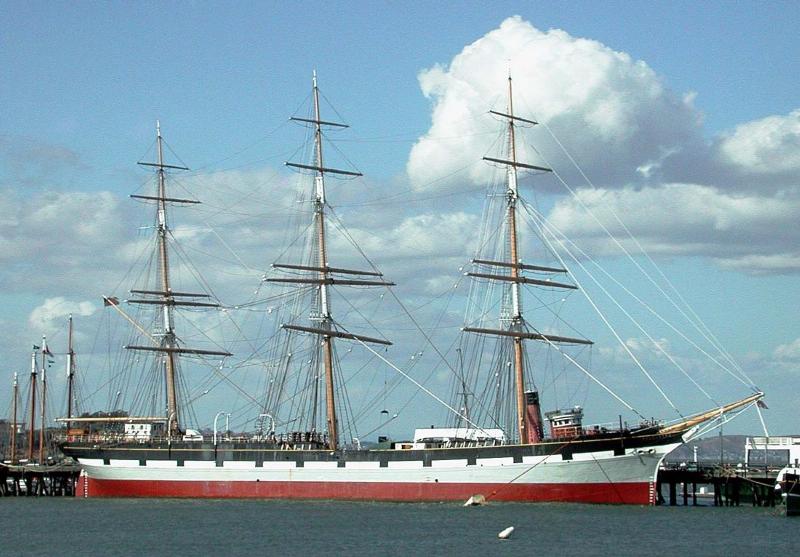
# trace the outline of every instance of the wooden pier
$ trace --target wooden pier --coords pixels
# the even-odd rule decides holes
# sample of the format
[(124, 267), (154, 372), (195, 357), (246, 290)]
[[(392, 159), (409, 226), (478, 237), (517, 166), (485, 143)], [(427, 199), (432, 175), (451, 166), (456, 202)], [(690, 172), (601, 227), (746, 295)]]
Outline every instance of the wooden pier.
[(11, 496), (74, 496), (80, 469), (78, 465), (70, 464), (40, 465), (36, 464), (24, 465), (16, 465), (0, 464), (0, 497)]
[[(684, 466), (666, 467), (659, 470), (657, 481), (657, 504), (674, 506), (679, 504), (679, 499), (685, 507), (690, 504), (694, 506), (698, 505), (698, 498), (713, 498), (713, 506), (739, 506), (743, 503), (749, 503), (755, 506), (774, 507), (778, 501), (774, 488), (778, 470), (765, 470), (752, 471), (728, 466), (710, 465), (708, 466)], [(664, 498), (663, 487), (668, 486), (668, 499)], [(702, 490), (698, 493), (698, 486), (710, 488), (709, 493)]]

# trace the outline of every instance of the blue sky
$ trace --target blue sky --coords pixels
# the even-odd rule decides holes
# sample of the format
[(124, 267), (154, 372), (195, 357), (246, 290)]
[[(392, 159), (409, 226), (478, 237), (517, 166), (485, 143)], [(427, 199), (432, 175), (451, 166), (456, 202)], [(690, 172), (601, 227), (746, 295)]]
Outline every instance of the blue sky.
[[(628, 53), (630, 61), (605, 57), (633, 76), (640, 60), (653, 74), (617, 81), (612, 73), (604, 74), (605, 87), (631, 93), (658, 82), (665, 91), (636, 114), (639, 122), (651, 111), (660, 130), (631, 144), (648, 143), (639, 160), (616, 154), (601, 134), (574, 146), (598, 186), (620, 194), (617, 208), (651, 206), (669, 183), (694, 184), (704, 196), (709, 222), (734, 221), (707, 229), (686, 210), (674, 226), (705, 240), (690, 250), (681, 247), (679, 230), (657, 229), (648, 215), (632, 227), (669, 272), (682, 293), (732, 353), (754, 371), (760, 387), (774, 390), (773, 429), (798, 430), (790, 417), (797, 398), (790, 394), (800, 356), (797, 308), (800, 304), (795, 225), (800, 169), (787, 162), (779, 176), (760, 167), (764, 146), (749, 150), (746, 132), (736, 136), (737, 126), (756, 121), (783, 134), (782, 148), (800, 147), (795, 130), (800, 64), (796, 42), (800, 10), (795, 2), (573, 2), (414, 2), (182, 3), (6, 2), (0, 8), (0, 215), (6, 227), (2, 277), (3, 330), (12, 337), (1, 347), (21, 372), (26, 366), (25, 348), (39, 334), (30, 315), (49, 298), (63, 297), (74, 305), (98, 297), (82, 293), (75, 275), (92, 268), (92, 256), (113, 248), (103, 243), (77, 251), (58, 242), (81, 242), (81, 230), (58, 228), (71, 214), (31, 215), (38, 208), (52, 204), (83, 211), (102, 193), (101, 209), (81, 215), (113, 226), (108, 238), (122, 237), (147, 217), (127, 215), (118, 205), (148, 178), (134, 166), (152, 143), (154, 120), (160, 118), (169, 143), (200, 179), (256, 181), (286, 160), (300, 142), (298, 132), (283, 125), (308, 96), (311, 70), (318, 70), (322, 91), (352, 128), (338, 145), (370, 180), (341, 195), (371, 199), (409, 188), (416, 192), (400, 212), (410, 220), (417, 213), (475, 212), (481, 197), (431, 202), (423, 185), (437, 176), (413, 168), (429, 168), (432, 161), (411, 148), (437, 127), (461, 123), (447, 109), (460, 103), (457, 82), (483, 92), (482, 69), (519, 72), (521, 101), (536, 112), (560, 93), (542, 97), (524, 92), (554, 85), (536, 82), (530, 41), (502, 43), (507, 59), (480, 58), (488, 40), (477, 44), (513, 14), (543, 34), (561, 28), (568, 38), (590, 38), (589, 54)], [(602, 253), (605, 245), (592, 227), (567, 222), (580, 212), (560, 194), (544, 194), (541, 201), (545, 212), (560, 208), (564, 225)], [(664, 155), (662, 176), (638, 178), (634, 166), (670, 149), (671, 141), (687, 146), (681, 156)], [(551, 125), (565, 145), (582, 133), (573, 123), (554, 114)], [(116, 262), (99, 262), (97, 283), (117, 287)], [(754, 155), (747, 168), (722, 156), (739, 148)], [(242, 245), (251, 263), (274, 253)], [(745, 246), (764, 245), (771, 261), (759, 261)], [(772, 220), (759, 207), (775, 208), (774, 228), (758, 229)], [(430, 273), (440, 278), (457, 252)], [(470, 144), (452, 151), (453, 159), (478, 147)], [(567, 38), (549, 35), (555, 53)], [(21, 234), (19, 221), (27, 221), (32, 230)], [(676, 139), (670, 135), (671, 117), (675, 118)], [(741, 427), (754, 431), (753, 418)], [(623, 167), (619, 176), (606, 167)]]

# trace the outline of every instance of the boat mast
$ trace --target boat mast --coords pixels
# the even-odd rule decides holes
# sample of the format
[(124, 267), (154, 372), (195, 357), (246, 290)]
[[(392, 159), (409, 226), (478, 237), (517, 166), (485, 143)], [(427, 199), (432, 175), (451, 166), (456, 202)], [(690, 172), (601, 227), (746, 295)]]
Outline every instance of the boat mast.
[(41, 420), (39, 434), (39, 463), (44, 465), (45, 451), (45, 444), (46, 436), (45, 432), (46, 428), (46, 374), (47, 362), (46, 358), (50, 354), (46, 344), (46, 338), (44, 335), (42, 339), (41, 356), (41, 371), (42, 375), (41, 380), (42, 389), (41, 412)]
[(520, 291), (520, 285), (527, 284), (556, 288), (576, 289), (575, 285), (523, 276), (522, 271), (526, 270), (549, 273), (566, 273), (566, 269), (523, 264), (519, 255), (519, 243), (517, 227), (518, 173), (519, 168), (540, 172), (552, 172), (549, 168), (524, 163), (517, 161), (515, 123), (520, 122), (530, 125), (537, 125), (535, 121), (519, 117), (514, 114), (512, 80), (509, 74), (508, 81), (508, 105), (506, 113), (490, 110), (491, 114), (507, 119), (508, 149), (508, 159), (482, 157), (485, 161), (506, 166), (506, 216), (507, 236), (509, 244), (508, 259), (499, 261), (473, 259), (473, 263), (501, 269), (508, 269), (508, 274), (473, 272), (467, 272), (468, 276), (510, 283), (511, 303), (510, 315), (501, 317), (501, 323), (505, 324), (499, 329), (464, 327), (463, 331), (512, 338), (514, 354), (514, 375), (517, 429), (520, 443), (528, 443), (530, 439), (526, 417), (523, 340), (537, 340), (552, 343), (583, 344), (590, 345), (591, 341), (528, 331), (523, 315)]
[(36, 359), (36, 352), (32, 350), (31, 360), (30, 391), (31, 389), (30, 415), (27, 457), (29, 464), (33, 459), (35, 426), (36, 390), (36, 380), (37, 376)]
[[(157, 139), (157, 173), (158, 177), (157, 224), (158, 249), (161, 275), (160, 279), (161, 288), (166, 302), (171, 298), (171, 288), (169, 272), (169, 263), (167, 239), (168, 231), (166, 203), (165, 169), (163, 159), (163, 143), (160, 128), (160, 122), (156, 122)], [(172, 317), (172, 304), (166, 303), (162, 305), (163, 327), (163, 334), (161, 342), (161, 347), (167, 350), (163, 353), (167, 396), (167, 410), (168, 432), (170, 436), (179, 429), (179, 422), (175, 374), (175, 354), (168, 350), (175, 347), (175, 335)]]
[(70, 418), (72, 418), (73, 406), (73, 397), (75, 369), (75, 354), (73, 348), (73, 319), (70, 313), (68, 321), (68, 339), (67, 362), (66, 366), (68, 387), (67, 392), (67, 414), (66, 429), (68, 435), (71, 425)]
[[(173, 306), (185, 306), (209, 308), (219, 308), (219, 303), (184, 299), (186, 298), (211, 298), (208, 294), (200, 294), (172, 291), (169, 270), (168, 237), (170, 233), (167, 216), (167, 203), (198, 204), (197, 200), (166, 197), (166, 169), (189, 170), (188, 167), (165, 164), (163, 154), (163, 142), (159, 121), (156, 125), (157, 163), (141, 162), (137, 164), (157, 168), (157, 195), (131, 195), (132, 198), (156, 202), (158, 267), (159, 267), (159, 290), (131, 290), (131, 293), (145, 295), (143, 299), (128, 299), (129, 303), (161, 306), (162, 320), (162, 330), (158, 332), (159, 339), (156, 346), (124, 346), (130, 350), (156, 352), (161, 354), (166, 387), (167, 435), (171, 437), (181, 431), (180, 427), (181, 419), (177, 398), (176, 378), (177, 372), (177, 355), (188, 354), (214, 356), (231, 356), (230, 352), (179, 347), (174, 327)], [(106, 297), (105, 299), (130, 321), (128, 316)], [(146, 336), (156, 339), (156, 334)]]
[[(507, 166), (507, 217), (510, 248), (510, 264), (512, 303), (512, 312), (510, 324), (510, 330), (522, 332), (522, 313), (520, 295), (518, 246), (516, 219), (516, 202), (518, 197), (514, 116), (513, 107), (512, 79), (509, 74), (508, 81), (508, 122), (509, 152), (511, 164)], [(521, 337), (515, 337), (513, 341), (514, 351), (515, 386), (519, 440), (521, 444), (528, 439), (525, 415), (525, 396), (523, 350)]]
[[(314, 70), (312, 80), (313, 89), (315, 142), (315, 161), (317, 168), (315, 178), (315, 199), (314, 206), (318, 240), (318, 258), (320, 286), (320, 312), (321, 328), (331, 330), (331, 320), (328, 290), (329, 271), (328, 270), (325, 235), (325, 193), (321, 122), (316, 71)], [(334, 451), (337, 447), (338, 433), (335, 398), (332, 355), (332, 336), (323, 334), (323, 353), (325, 372), (326, 400), (327, 413), (326, 417), (329, 439), (329, 448)]]
[(11, 444), (10, 462), (12, 465), (16, 463), (17, 445), (16, 437), (17, 429), (17, 415), (18, 393), (18, 377), (15, 371), (13, 382), (12, 423), (12, 427), (10, 435), (10, 446)]
[(316, 241), (316, 266), (289, 264), (272, 264), (276, 268), (315, 272), (317, 278), (267, 278), (268, 282), (318, 285), (320, 298), (319, 313), (311, 318), (321, 323), (319, 327), (310, 327), (288, 324), (281, 324), (284, 329), (315, 334), (322, 336), (323, 357), (325, 372), (326, 410), (326, 424), (328, 432), (328, 448), (335, 451), (338, 446), (338, 425), (336, 407), (333, 362), (333, 337), (387, 345), (393, 344), (387, 341), (337, 330), (331, 315), (330, 301), (328, 286), (332, 284), (363, 286), (391, 286), (395, 283), (379, 280), (346, 279), (334, 278), (331, 274), (362, 275), (376, 277), (383, 277), (381, 273), (374, 271), (363, 271), (330, 267), (327, 260), (325, 214), (326, 197), (325, 190), (325, 175), (330, 174), (357, 177), (362, 173), (325, 167), (324, 163), (322, 141), (322, 125), (343, 128), (349, 127), (343, 124), (322, 120), (320, 112), (319, 93), (315, 70), (312, 76), (314, 115), (313, 119), (292, 117), (292, 120), (314, 125), (314, 165), (285, 162), (287, 166), (314, 172), (315, 189), (314, 196), (314, 214)]

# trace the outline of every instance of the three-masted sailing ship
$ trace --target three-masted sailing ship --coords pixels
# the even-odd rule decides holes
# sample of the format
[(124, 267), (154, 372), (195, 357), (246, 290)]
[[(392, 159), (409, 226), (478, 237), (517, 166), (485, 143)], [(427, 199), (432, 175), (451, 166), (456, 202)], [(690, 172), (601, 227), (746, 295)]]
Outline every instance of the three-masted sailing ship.
[[(284, 342), (284, 369), (309, 365), (311, 394), (292, 402), (304, 417), (283, 422), (288, 429), (278, 432), (274, 412), (261, 414), (271, 419), (270, 433), (246, 437), (206, 437), (187, 429), (178, 394), (178, 361), (182, 356), (224, 358), (231, 354), (223, 350), (202, 350), (183, 346), (174, 328), (173, 310), (217, 306), (207, 295), (172, 291), (170, 279), (167, 206), (195, 201), (168, 196), (165, 170), (183, 168), (164, 164), (160, 129), (157, 134), (157, 193), (137, 198), (156, 204), (157, 285), (130, 291), (138, 296), (129, 303), (154, 306), (159, 310), (158, 326), (149, 330), (135, 324), (146, 343), (130, 344), (126, 349), (155, 356), (156, 368), (164, 382), (160, 413), (102, 417), (105, 429), (97, 427), (98, 418), (70, 418), (70, 431), (60, 448), (78, 461), (84, 470), (82, 493), (89, 496), (316, 498), (420, 501), (433, 500), (464, 500), (477, 493), (498, 500), (654, 504), (657, 469), (663, 458), (705, 422), (758, 401), (763, 395), (758, 392), (740, 401), (667, 425), (648, 420), (634, 427), (587, 428), (582, 425), (582, 408), (557, 409), (542, 416), (539, 394), (526, 374), (526, 343), (591, 344), (588, 340), (545, 333), (529, 325), (523, 314), (522, 287), (575, 288), (571, 283), (551, 278), (568, 274), (565, 268), (522, 263), (518, 225), (518, 169), (545, 172), (549, 169), (517, 160), (516, 126), (536, 123), (514, 114), (510, 77), (507, 111), (492, 113), (505, 122), (507, 153), (486, 160), (505, 169), (504, 222), (507, 249), (493, 259), (475, 258), (471, 278), (502, 285), (505, 300), (498, 327), (467, 325), (463, 334), (499, 342), (508, 349), (513, 385), (513, 427), (499, 427), (497, 422), (479, 423), (464, 410), (454, 428), (418, 428), (412, 441), (371, 449), (344, 441), (338, 412), (341, 374), (337, 372), (334, 343), (387, 346), (392, 343), (378, 335), (356, 334), (333, 318), (332, 286), (387, 287), (393, 285), (375, 268), (364, 271), (331, 265), (327, 234), (326, 176), (359, 176), (359, 172), (329, 168), (323, 156), (323, 129), (342, 125), (321, 118), (316, 74), (313, 81), (313, 113), (307, 118), (293, 118), (313, 130), (312, 161), (286, 164), (312, 176), (311, 219), (305, 257), (272, 265), (285, 275), (265, 279), (280, 288), (297, 288), (313, 298), (280, 324), (281, 333), (311, 342), (301, 361), (290, 361), (297, 346), (291, 339)], [(266, 410), (280, 402), (280, 393), (272, 392)], [(124, 314), (117, 299), (106, 298), (106, 303)], [(544, 278), (530, 277), (531, 272), (548, 275)]]

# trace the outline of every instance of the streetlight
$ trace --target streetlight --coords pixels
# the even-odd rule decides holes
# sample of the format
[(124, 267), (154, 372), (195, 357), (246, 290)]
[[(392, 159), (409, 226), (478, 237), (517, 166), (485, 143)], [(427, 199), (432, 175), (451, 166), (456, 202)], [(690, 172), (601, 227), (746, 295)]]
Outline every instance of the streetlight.
[(220, 411), (215, 415), (214, 422), (213, 440), (213, 444), (216, 448), (217, 442), (217, 422), (218, 418), (222, 415), (226, 415), (226, 431), (229, 430), (229, 424), (230, 412)]
[(275, 428), (275, 420), (272, 414), (268, 413), (262, 413), (258, 415), (259, 425), (259, 437), (263, 436), (263, 422), (262, 418), (268, 417), (271, 421), (271, 425), (270, 432), (274, 434)]

